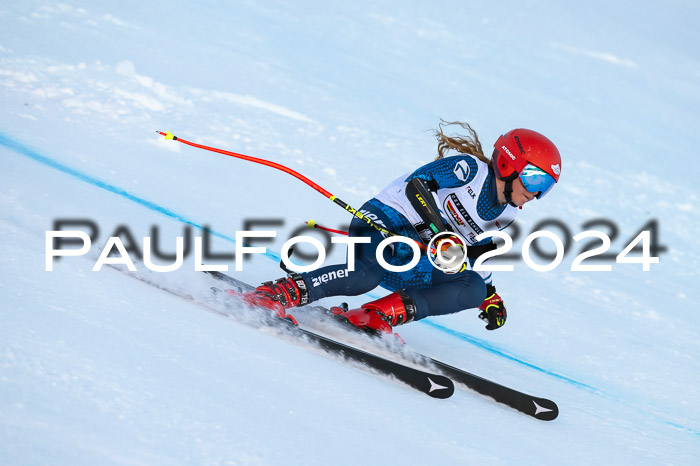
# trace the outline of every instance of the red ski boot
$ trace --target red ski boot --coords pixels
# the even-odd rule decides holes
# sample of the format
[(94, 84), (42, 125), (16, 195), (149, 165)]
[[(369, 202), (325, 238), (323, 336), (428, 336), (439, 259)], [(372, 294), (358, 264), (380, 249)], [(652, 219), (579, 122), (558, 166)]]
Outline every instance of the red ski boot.
[(347, 305), (334, 307), (329, 310), (334, 314), (345, 319), (354, 326), (371, 333), (382, 333), (393, 334), (393, 326), (399, 325), (413, 321), (416, 315), (416, 310), (412, 300), (404, 291), (400, 290), (389, 295), (374, 301), (364, 304), (358, 309), (348, 310)]
[[(296, 323), (292, 316), (286, 314), (286, 310), (295, 307), (305, 305), (309, 303), (309, 294), (307, 286), (301, 275), (293, 273), (287, 277), (279, 279), (273, 282), (266, 282), (259, 286), (253, 291), (247, 292), (240, 295), (244, 302), (251, 306), (264, 308), (276, 313), (280, 318), (290, 318)], [(235, 291), (231, 290), (230, 293), (238, 295)]]

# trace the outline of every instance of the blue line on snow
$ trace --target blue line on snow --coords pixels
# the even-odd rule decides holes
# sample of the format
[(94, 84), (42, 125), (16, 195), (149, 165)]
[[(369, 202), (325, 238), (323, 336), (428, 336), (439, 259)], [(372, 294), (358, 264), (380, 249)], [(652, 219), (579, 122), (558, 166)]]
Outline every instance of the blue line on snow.
[(600, 389), (575, 380), (552, 371), (540, 367), (509, 354), (491, 344), (467, 334), (443, 326), (428, 319), (418, 321), (447, 334), (451, 335), (463, 341), (467, 342), (487, 351), (516, 363), (558, 379), (576, 387), (611, 400), (622, 405), (626, 406), (669, 426), (689, 433), (696, 436), (700, 436), (700, 430), (670, 421), (659, 415), (649, 411), (646, 409), (642, 409), (626, 400), (626, 398), (607, 393)]
[[(110, 184), (60, 163), (31, 149), (0, 132), (0, 144), (22, 155), (26, 156), (47, 166), (72, 176), (84, 182), (116, 194), (156, 212), (167, 216), (188, 225), (203, 229), (201, 225), (169, 209), (147, 200), (129, 193), (125, 190)], [(438, 330), (468, 342), (493, 353), (526, 366), (551, 375), (591, 391), (596, 392), (595, 388), (580, 383), (525, 362), (492, 347), (472, 337), (428, 321), (423, 321)], [(235, 244), (235, 239), (215, 231), (209, 231), (215, 236)], [(267, 257), (276, 261), (280, 260), (279, 255), (273, 252), (265, 252)], [(372, 293), (365, 293), (374, 300), (378, 297)]]
[(480, 348), (504, 358), (553, 377), (592, 393), (599, 394), (603, 392), (599, 389), (554, 372), (540, 367), (536, 365), (518, 358), (482, 340), (476, 338), (464, 333), (448, 328), (429, 320), (423, 320), (422, 322), (432, 327), (476, 346)]
[[(129, 193), (125, 190), (110, 184), (60, 163), (35, 151), (12, 139), (0, 132), (0, 144), (14, 151), (50, 167), (72, 176), (84, 182), (116, 194), (156, 212), (167, 216), (188, 225), (194, 226), (200, 230), (204, 228), (197, 223), (169, 209), (147, 200)], [(430, 321), (422, 321), (444, 333), (473, 344), (490, 352), (525, 366), (547, 374), (565, 381), (571, 384), (595, 393), (600, 391), (595, 388), (521, 360), (469, 335), (453, 330)], [(215, 231), (210, 231), (213, 235), (235, 244), (235, 239)], [(279, 255), (272, 252), (265, 252), (266, 256), (276, 261), (280, 260)], [(369, 293), (370, 297), (377, 298)]]
[[(0, 132), (0, 144), (20, 154), (28, 157), (47, 166), (58, 170), (84, 182), (118, 195), (154, 211), (201, 230), (205, 230), (203, 226), (190, 219), (167, 208), (132, 194), (123, 189), (103, 181), (42, 155), (18, 142), (12, 139)], [(212, 235), (220, 238), (235, 244), (235, 239), (231, 237), (213, 230), (208, 230)], [(279, 255), (273, 252), (267, 251), (264, 255), (276, 261), (280, 260)]]
[[(118, 195), (158, 213), (199, 229), (204, 230), (203, 226), (190, 219), (167, 208), (132, 194), (123, 189), (93, 177), (38, 153), (0, 132), (0, 144), (15, 152), (28, 157), (47, 166), (58, 170), (84, 182)], [(429, 320), (423, 320), (421, 322), (449, 335), (472, 344), (482, 349), (529, 368), (553, 377), (592, 393), (601, 394), (601, 390), (517, 358), (483, 341), (464, 333), (443, 326)], [(661, 419), (660, 420), (668, 425), (691, 433), (700, 436), (700, 432), (692, 428)], [(235, 244), (235, 239), (210, 229), (212, 235)], [(265, 252), (265, 256), (276, 261), (280, 261), (280, 256), (273, 252)], [(376, 298), (373, 294), (367, 293), (371, 297)]]
[(678, 424), (668, 421), (664, 421), (667, 425), (693, 434), (693, 435), (700, 436), (700, 431), (697, 430), (689, 427)]

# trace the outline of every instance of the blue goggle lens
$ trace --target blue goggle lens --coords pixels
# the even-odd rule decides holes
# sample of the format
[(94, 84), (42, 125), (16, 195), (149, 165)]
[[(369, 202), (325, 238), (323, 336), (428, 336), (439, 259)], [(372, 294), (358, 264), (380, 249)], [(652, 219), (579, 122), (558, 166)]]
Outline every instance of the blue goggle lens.
[(527, 191), (534, 193), (541, 192), (537, 197), (539, 199), (545, 196), (552, 188), (556, 182), (554, 178), (543, 170), (529, 163), (520, 173), (520, 178)]

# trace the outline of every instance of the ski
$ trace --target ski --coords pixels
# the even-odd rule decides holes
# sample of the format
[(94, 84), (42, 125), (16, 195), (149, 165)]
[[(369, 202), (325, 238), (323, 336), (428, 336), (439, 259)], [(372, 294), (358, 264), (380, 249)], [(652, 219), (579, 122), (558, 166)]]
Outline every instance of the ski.
[[(539, 420), (548, 421), (556, 419), (559, 413), (557, 404), (551, 400), (530, 395), (513, 389), (447, 364), (422, 354), (410, 351), (411, 355), (418, 359), (426, 366), (433, 366), (452, 380), (480, 394), (491, 398), (498, 402)], [(205, 272), (216, 279), (224, 282), (233, 287), (237, 288), (241, 291), (254, 289), (251, 286), (221, 272)], [(317, 306), (312, 307), (330, 313), (327, 309)]]
[(472, 390), (539, 420), (550, 421), (558, 417), (559, 411), (556, 403), (548, 399), (536, 397), (513, 389), (449, 365), (429, 357), (419, 354), (418, 356), (423, 358), (457, 383), (463, 384)]
[[(290, 320), (278, 317), (272, 313), (265, 313), (263, 321), (265, 325), (280, 329), (282, 334), (321, 348), (327, 353), (341, 357), (344, 361), (351, 361), (365, 366), (373, 371), (393, 378), (433, 398), (446, 399), (453, 395), (455, 389), (453, 381), (445, 375), (430, 372), (387, 359), (375, 354), (353, 347), (302, 328)], [(158, 289), (194, 303), (210, 311), (230, 317), (233, 315), (185, 294), (149, 279), (126, 271), (122, 268), (112, 267), (129, 276)], [(229, 283), (247, 289), (253, 289), (249, 285), (237, 281)]]
[(381, 373), (392, 377), (434, 398), (445, 399), (453, 395), (455, 390), (453, 380), (443, 375), (428, 372), (405, 365), (347, 345), (299, 327), (292, 327), (293, 330), (301, 335), (307, 340), (319, 346), (326, 351), (339, 355), (345, 359), (361, 363)]
[[(434, 368), (454, 381), (478, 393), (489, 397), (500, 403), (540, 420), (550, 421), (556, 419), (558, 415), (558, 407), (555, 402), (548, 399), (533, 396), (513, 389), (476, 375), (417, 352), (404, 348), (405, 355), (418, 361), (421, 366)], [(378, 334), (369, 333), (356, 327), (348, 321), (340, 320), (348, 330), (373, 337), (378, 337)], [(316, 309), (326, 310), (317, 305)], [(335, 317), (340, 317), (331, 313), (325, 312)]]

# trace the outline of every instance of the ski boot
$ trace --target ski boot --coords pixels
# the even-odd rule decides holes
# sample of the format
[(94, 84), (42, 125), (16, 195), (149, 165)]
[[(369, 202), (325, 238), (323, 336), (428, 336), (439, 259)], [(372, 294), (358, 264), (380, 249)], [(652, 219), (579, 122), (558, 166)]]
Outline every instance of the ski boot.
[(359, 329), (373, 335), (392, 334), (403, 343), (403, 339), (397, 334), (393, 332), (393, 326), (399, 325), (413, 321), (416, 316), (416, 310), (412, 300), (404, 291), (400, 290), (387, 296), (363, 305), (358, 309), (349, 310), (346, 303), (330, 308), (330, 312), (336, 316), (342, 318), (350, 324)]
[(273, 311), (279, 318), (291, 320), (295, 325), (298, 325), (295, 318), (286, 312), (286, 310), (295, 307), (305, 305), (309, 303), (309, 293), (308, 288), (303, 278), (298, 274), (292, 273), (287, 277), (272, 281), (266, 282), (259, 286), (253, 291), (240, 294), (233, 290), (225, 290), (229, 294), (237, 296), (241, 299), (248, 305), (252, 307), (259, 307)]

